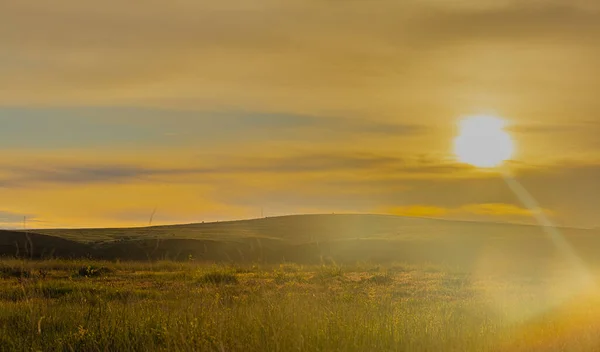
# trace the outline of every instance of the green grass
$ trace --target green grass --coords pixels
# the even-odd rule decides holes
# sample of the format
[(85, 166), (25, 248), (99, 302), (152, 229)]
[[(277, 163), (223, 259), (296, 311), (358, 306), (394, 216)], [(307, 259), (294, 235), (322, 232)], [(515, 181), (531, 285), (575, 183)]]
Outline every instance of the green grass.
[[(222, 266), (181, 263), (50, 261), (1, 260), (0, 267), (10, 274), (0, 277), (0, 350), (6, 351), (294, 351), (466, 351), (597, 350), (600, 330), (598, 300), (593, 293), (578, 291), (569, 278), (555, 273), (542, 276), (491, 276), (429, 266), (391, 265), (386, 267), (363, 264), (352, 266), (304, 266), (289, 264), (270, 266)], [(81, 268), (104, 268), (102, 275), (80, 275)], [(30, 275), (12, 275), (23, 271)]]

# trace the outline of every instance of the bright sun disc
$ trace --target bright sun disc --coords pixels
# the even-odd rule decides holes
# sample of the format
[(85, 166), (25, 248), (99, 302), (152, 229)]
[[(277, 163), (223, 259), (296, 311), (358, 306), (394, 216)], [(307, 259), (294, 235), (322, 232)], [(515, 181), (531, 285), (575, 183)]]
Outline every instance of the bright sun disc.
[(514, 144), (512, 138), (504, 129), (505, 125), (504, 121), (498, 118), (490, 116), (477, 116), (464, 119), (460, 123), (460, 135), (455, 139), (454, 143), (455, 153), (460, 161), (477, 167), (486, 168), (496, 167), (500, 165), (511, 157), (514, 151)]

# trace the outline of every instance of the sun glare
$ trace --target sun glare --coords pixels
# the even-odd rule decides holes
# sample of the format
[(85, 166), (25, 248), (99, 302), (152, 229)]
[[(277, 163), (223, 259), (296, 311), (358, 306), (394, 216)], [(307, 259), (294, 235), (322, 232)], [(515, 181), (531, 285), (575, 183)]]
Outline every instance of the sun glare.
[(514, 151), (514, 143), (509, 133), (505, 131), (505, 122), (501, 119), (491, 116), (477, 116), (466, 118), (460, 122), (460, 133), (454, 142), (455, 154), (460, 161), (477, 167), (486, 168), (490, 168), (499, 166), (511, 157)]

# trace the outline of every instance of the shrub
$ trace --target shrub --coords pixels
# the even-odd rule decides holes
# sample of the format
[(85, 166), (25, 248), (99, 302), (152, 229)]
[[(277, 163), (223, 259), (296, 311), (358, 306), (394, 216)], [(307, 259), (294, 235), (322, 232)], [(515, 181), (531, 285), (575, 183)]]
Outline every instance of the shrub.
[(279, 285), (290, 283), (302, 283), (306, 282), (306, 281), (301, 272), (287, 272), (282, 268), (278, 269), (280, 270), (275, 270), (273, 276), (274, 282)]
[(323, 265), (316, 271), (314, 276), (311, 280), (322, 281), (327, 281), (333, 279), (344, 279), (344, 274), (343, 270), (340, 266), (334, 265)]
[(387, 273), (383, 274), (377, 274), (369, 278), (363, 280), (376, 285), (387, 285), (393, 283), (393, 279), (392, 275), (391, 275)]
[(106, 267), (97, 267), (95, 266), (90, 265), (82, 267), (78, 270), (78, 275), (82, 277), (99, 277), (103, 276), (112, 272), (112, 270)]
[(238, 279), (235, 273), (219, 271), (213, 271), (205, 274), (201, 276), (199, 282), (207, 284), (238, 284)]
[(29, 278), (33, 275), (32, 274), (31, 270), (23, 268), (17, 267), (4, 266), (0, 266), (0, 277), (9, 278), (7, 277), (20, 278)]

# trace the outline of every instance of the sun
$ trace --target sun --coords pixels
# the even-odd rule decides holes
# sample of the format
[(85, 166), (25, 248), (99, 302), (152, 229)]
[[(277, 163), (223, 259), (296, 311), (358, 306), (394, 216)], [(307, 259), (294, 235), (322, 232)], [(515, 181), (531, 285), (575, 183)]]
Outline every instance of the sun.
[(491, 168), (500, 166), (503, 162), (511, 158), (515, 148), (514, 143), (509, 133), (505, 131), (505, 121), (499, 118), (492, 116), (476, 116), (463, 119), (460, 123), (460, 133), (454, 142), (454, 151), (459, 161), (481, 168)]

